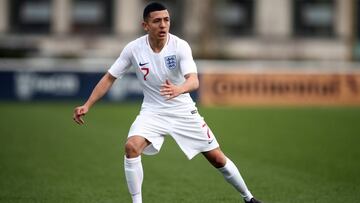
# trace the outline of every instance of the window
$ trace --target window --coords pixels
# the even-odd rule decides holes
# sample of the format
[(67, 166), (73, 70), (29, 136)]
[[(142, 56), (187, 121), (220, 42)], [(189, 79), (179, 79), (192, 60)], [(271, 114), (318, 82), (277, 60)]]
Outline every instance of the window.
[(215, 1), (214, 13), (215, 21), (218, 27), (217, 31), (219, 35), (220, 34), (236, 36), (240, 35), (249, 35), (253, 34), (254, 28), (254, 8), (255, 0), (226, 0), (224, 1)]
[(46, 33), (50, 32), (51, 10), (51, 0), (10, 0), (11, 12), (11, 28), (12, 32), (23, 33)]
[(294, 0), (294, 32), (295, 36), (310, 37), (329, 37), (334, 36), (335, 14), (334, 4), (334, 0)]
[[(184, 4), (183, 0), (158, 0), (157, 2), (161, 3), (166, 6), (170, 14), (171, 24), (170, 29), (170, 33), (177, 35), (182, 35), (183, 18), (184, 8), (183, 10)], [(150, 0), (145, 0), (145, 4), (147, 4), (154, 1)], [(141, 15), (142, 17), (142, 12)]]
[(354, 59), (359, 61), (360, 59), (360, 0), (356, 0), (355, 3), (356, 8), (355, 21), (356, 24), (354, 25), (356, 26), (355, 29), (356, 34), (355, 37), (356, 37), (355, 42), (354, 51), (353, 53)]
[(356, 5), (355, 3), (356, 9), (356, 14), (355, 18), (356, 28), (355, 28), (356, 30), (356, 34), (357, 40), (360, 40), (360, 0), (356, 0)]
[(72, 6), (72, 32), (75, 33), (93, 34), (104, 33), (108, 33), (111, 31), (112, 19), (112, 0), (74, 0)]

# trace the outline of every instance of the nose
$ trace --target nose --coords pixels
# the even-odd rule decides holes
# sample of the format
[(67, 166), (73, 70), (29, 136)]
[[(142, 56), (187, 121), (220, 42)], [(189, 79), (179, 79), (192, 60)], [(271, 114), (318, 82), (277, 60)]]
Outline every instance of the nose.
[(166, 23), (165, 20), (161, 20), (160, 27), (162, 28), (166, 27)]

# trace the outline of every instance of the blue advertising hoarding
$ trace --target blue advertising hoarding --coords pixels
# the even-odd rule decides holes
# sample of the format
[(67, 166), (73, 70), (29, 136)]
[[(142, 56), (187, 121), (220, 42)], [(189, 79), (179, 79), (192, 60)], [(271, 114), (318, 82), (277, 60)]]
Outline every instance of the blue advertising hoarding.
[[(30, 71), (0, 71), (0, 101), (10, 100), (21, 101), (45, 101), (78, 100), (84, 100), (88, 98), (92, 90), (104, 74), (104, 72), (64, 71)], [(135, 73), (131, 72), (115, 82), (103, 99), (107, 101), (142, 101), (143, 95), (141, 86), (136, 77)], [(197, 97), (197, 92), (195, 92), (191, 95), (196, 101)]]
[[(31, 71), (0, 71), (0, 79), (1, 83), (0, 88), (0, 100), (38, 101), (39, 100), (60, 100), (87, 99), (92, 90), (103, 75), (103, 72), (75, 72)], [(138, 82), (134, 73), (129, 73), (120, 80), (117, 80), (104, 98), (105, 100), (112, 101), (135, 100), (140, 100), (143, 98), (142, 94), (142, 90)]]

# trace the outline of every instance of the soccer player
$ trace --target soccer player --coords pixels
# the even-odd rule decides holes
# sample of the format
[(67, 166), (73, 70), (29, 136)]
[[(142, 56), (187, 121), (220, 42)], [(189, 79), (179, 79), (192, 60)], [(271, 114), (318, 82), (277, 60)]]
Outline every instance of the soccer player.
[(245, 202), (254, 203), (260, 202), (253, 197), (234, 163), (222, 152), (216, 139), (208, 126), (198, 112), (194, 102), (190, 97), (189, 92), (196, 90), (199, 85), (196, 66), (192, 56), (191, 49), (187, 42), (169, 33), (170, 23), (170, 16), (165, 6), (159, 3), (154, 2), (147, 5), (143, 12), (143, 21), (142, 25), (147, 34), (127, 44), (116, 61), (98, 83), (84, 105), (75, 108), (73, 118), (77, 124), (84, 124), (83, 116), (87, 113), (93, 104), (101, 98), (109, 89), (117, 78), (121, 78), (132, 66), (135, 70), (137, 77), (143, 89), (144, 98), (140, 112), (130, 128), (125, 146), (124, 167), (127, 184), (133, 203), (142, 203), (142, 192), (143, 170), (141, 159), (141, 154), (153, 155), (159, 152), (164, 141), (165, 135), (169, 134), (177, 143), (189, 160), (201, 152), (211, 164), (223, 175), (225, 179), (239, 191)]

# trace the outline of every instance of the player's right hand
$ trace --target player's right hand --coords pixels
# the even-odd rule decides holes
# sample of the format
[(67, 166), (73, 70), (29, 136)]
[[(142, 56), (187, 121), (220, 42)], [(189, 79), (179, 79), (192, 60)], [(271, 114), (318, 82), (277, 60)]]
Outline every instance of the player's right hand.
[(79, 106), (74, 109), (73, 118), (73, 119), (76, 123), (80, 125), (84, 124), (83, 115), (84, 117), (87, 112), (88, 112), (88, 108), (85, 106)]

